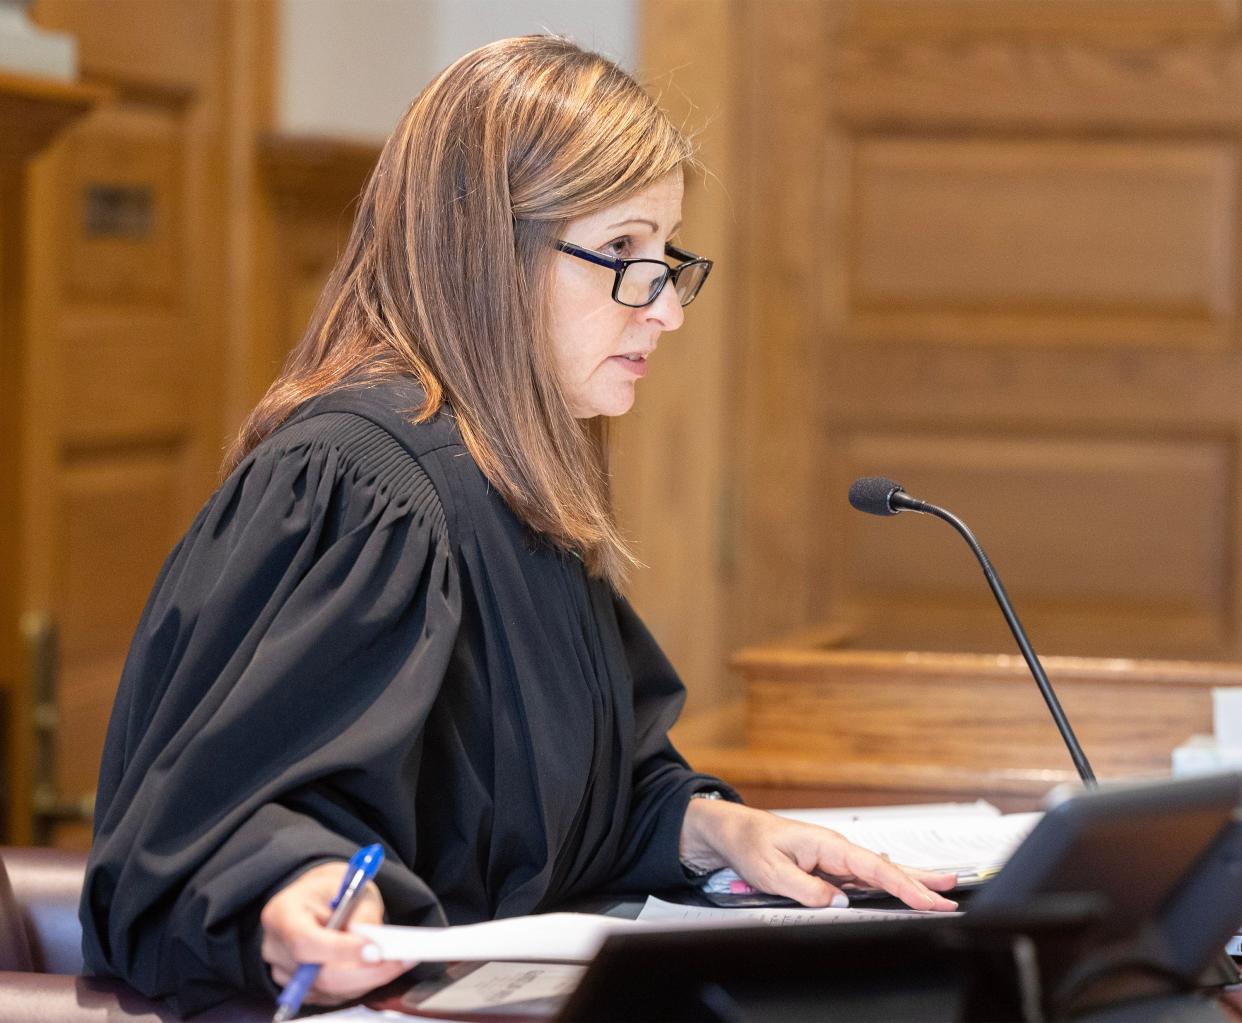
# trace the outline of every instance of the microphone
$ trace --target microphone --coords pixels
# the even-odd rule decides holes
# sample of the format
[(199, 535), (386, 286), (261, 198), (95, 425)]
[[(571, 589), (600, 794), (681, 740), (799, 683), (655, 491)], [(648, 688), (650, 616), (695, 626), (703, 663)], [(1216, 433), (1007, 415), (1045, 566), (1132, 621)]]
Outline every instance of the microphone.
[(1096, 784), (1095, 775), (1062, 709), (1051, 684), (985, 552), (965, 523), (947, 510), (909, 496), (898, 482), (882, 477), (864, 477), (854, 481), (849, 490), (849, 502), (856, 510), (880, 516), (892, 516), (906, 510), (934, 516), (948, 523), (965, 539), (979, 561), (986, 579), (1048, 708), (1080, 776), (1086, 787), (1093, 788)]

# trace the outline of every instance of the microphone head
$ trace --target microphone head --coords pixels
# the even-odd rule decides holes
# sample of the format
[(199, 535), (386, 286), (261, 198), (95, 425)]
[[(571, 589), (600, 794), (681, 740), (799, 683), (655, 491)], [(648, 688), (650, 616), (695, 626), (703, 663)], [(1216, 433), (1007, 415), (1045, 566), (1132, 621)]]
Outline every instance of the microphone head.
[(901, 509), (893, 507), (891, 500), (896, 493), (903, 491), (903, 487), (895, 481), (884, 477), (863, 477), (854, 481), (849, 490), (849, 503), (856, 509), (865, 513), (883, 516), (897, 515)]

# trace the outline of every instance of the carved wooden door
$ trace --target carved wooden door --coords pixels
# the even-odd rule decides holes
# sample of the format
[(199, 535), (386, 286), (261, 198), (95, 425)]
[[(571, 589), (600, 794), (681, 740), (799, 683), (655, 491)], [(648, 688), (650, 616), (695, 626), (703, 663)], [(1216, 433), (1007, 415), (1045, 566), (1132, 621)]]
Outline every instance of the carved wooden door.
[[(226, 328), (227, 108), (225, 59), (233, 23), (228, 4), (43, 0), (33, 13), (41, 24), (71, 32), (79, 41), (83, 78), (110, 88), (113, 98), (71, 130), (31, 168), (25, 258), (27, 320), (21, 340), (17, 572), (15, 604), (25, 615), (28, 670), (10, 682), (15, 713), (6, 742), (15, 753), (10, 840), (80, 845), (89, 840), (89, 828), (72, 814), (93, 791), (109, 709), (132, 632), (161, 562), (213, 484), (226, 426), (221, 412)], [(54, 736), (56, 760), (51, 778), (36, 779), (30, 676), (43, 628), (50, 623), (59, 638), (59, 669), (54, 675), (56, 716), (45, 711), (36, 723)], [(55, 825), (57, 798), (70, 819)]]

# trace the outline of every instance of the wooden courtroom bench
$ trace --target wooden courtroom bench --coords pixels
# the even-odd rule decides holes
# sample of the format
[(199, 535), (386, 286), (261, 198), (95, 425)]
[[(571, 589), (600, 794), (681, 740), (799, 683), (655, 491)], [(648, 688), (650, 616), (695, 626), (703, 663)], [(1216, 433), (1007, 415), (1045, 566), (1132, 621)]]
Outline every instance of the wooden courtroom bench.
[[(691, 725), (676, 733), (680, 748), (693, 765), (733, 783), (753, 805), (774, 808), (987, 799), (1007, 811), (1037, 808), (1046, 792), (1058, 783), (1078, 781), (1073, 764), (1023, 659), (1018, 655), (878, 651), (783, 645), (742, 650), (732, 662), (745, 681), (742, 702), (721, 714), (711, 731)], [(1099, 780), (1169, 775), (1172, 751), (1192, 734), (1212, 731), (1211, 688), (1242, 685), (1242, 664), (1050, 656), (1041, 660)]]

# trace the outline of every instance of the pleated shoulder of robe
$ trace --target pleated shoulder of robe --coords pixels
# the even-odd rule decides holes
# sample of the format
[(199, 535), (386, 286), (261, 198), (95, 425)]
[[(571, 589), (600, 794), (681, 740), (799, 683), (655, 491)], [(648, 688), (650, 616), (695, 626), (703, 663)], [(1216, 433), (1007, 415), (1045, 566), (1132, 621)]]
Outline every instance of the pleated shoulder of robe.
[(472, 461), (449, 414), (412, 425), (423, 394), (411, 378), (398, 378), (337, 391), (311, 401), (251, 453), (214, 494), (166, 561), (146, 606), (123, 672), (105, 743), (91, 853), (81, 907), (86, 965), (190, 1014), (240, 991), (276, 993), (260, 954), (259, 911), (270, 896), (308, 867), (381, 842), (388, 855), (378, 879), (390, 923), (443, 925), (536, 912), (590, 891), (657, 891), (685, 884), (677, 843), (687, 801), (695, 790), (728, 787), (689, 768), (666, 738), (685, 696), (676, 674), (630, 606), (605, 583), (589, 577), (578, 557), (541, 539), (516, 519)]

